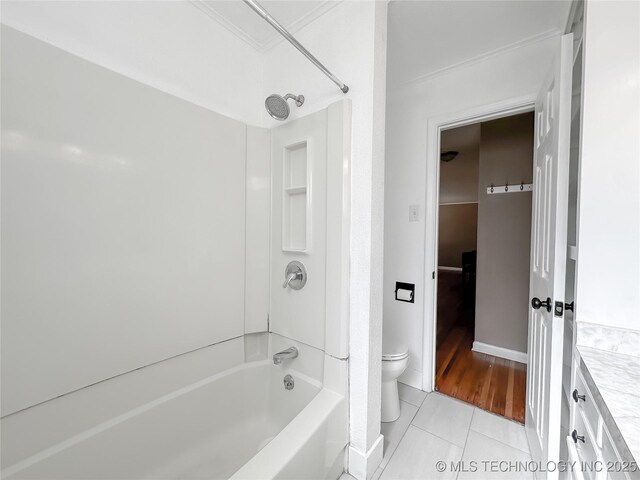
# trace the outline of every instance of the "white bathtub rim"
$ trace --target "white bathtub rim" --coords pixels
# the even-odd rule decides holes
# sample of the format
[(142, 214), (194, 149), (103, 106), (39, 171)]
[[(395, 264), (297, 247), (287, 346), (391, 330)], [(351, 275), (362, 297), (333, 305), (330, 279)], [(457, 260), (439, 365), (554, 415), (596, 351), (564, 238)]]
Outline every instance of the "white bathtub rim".
[[(0, 478), (6, 478), (50, 457), (59, 453), (109, 429), (163, 404), (237, 372), (262, 366), (270, 366), (270, 360), (262, 360), (243, 363), (178, 389), (109, 419), (42, 450), (0, 471)], [(323, 386), (320, 382), (301, 373), (295, 372), (296, 377), (308, 382), (320, 390)]]
[[(307, 440), (313, 436), (341, 403), (346, 401), (345, 396), (324, 387), (299, 414), (270, 442), (264, 447), (237, 471), (228, 480), (257, 480), (274, 479), (302, 449), (305, 445)], [(316, 414), (317, 409), (321, 410), (320, 415)], [(278, 459), (277, 463), (273, 459)]]
[[(164, 360), (108, 379), (5, 416), (0, 419), (0, 430), (2, 434), (2, 453), (0, 461), (0, 468), (14, 465), (50, 447), (100, 424), (179, 389), (247, 362), (242, 337), (238, 337)], [(251, 359), (256, 361), (268, 359), (264, 357)]]

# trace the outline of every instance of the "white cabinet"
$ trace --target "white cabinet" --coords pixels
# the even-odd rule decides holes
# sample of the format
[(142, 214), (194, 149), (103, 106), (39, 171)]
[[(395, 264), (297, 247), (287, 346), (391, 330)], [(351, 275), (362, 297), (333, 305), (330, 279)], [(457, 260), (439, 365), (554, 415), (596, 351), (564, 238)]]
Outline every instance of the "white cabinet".
[(614, 426), (608, 428), (596, 402), (596, 397), (587, 384), (584, 376), (589, 374), (583, 371), (579, 359), (579, 355), (575, 354), (577, 360), (574, 364), (574, 379), (571, 398), (571, 419), (570, 434), (566, 439), (568, 450), (568, 459), (569, 463), (576, 462), (570, 476), (574, 480), (630, 480), (640, 478), (640, 472), (634, 470), (633, 465), (624, 462), (619, 453), (610, 431)]
[(581, 468), (578, 469), (582, 471), (583, 478), (595, 480), (598, 479), (598, 473), (600, 456), (598, 450), (597, 441), (598, 433), (591, 430), (588, 425), (594, 421), (599, 426), (599, 420), (585, 418), (585, 411), (574, 407), (572, 427), (570, 437), (574, 445)]
[(602, 418), (595, 404), (593, 395), (587, 386), (585, 379), (579, 367), (576, 372), (574, 386), (571, 396), (575, 411), (574, 415), (580, 414), (584, 420), (585, 426), (593, 435), (593, 439), (597, 445), (601, 446), (601, 426)]

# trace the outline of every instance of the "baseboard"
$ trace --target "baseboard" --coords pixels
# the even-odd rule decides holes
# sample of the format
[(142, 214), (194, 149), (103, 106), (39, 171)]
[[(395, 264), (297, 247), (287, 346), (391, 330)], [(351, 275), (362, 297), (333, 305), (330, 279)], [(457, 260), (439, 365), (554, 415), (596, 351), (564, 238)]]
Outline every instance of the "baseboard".
[(458, 272), (462, 272), (462, 268), (460, 267), (439, 266), (438, 266), (438, 270), (447, 271)]
[(370, 480), (383, 459), (383, 449), (384, 439), (383, 435), (379, 435), (371, 448), (365, 453), (361, 452), (350, 445), (348, 448), (348, 473), (358, 480)]
[(527, 355), (526, 353), (513, 350), (488, 344), (482, 342), (474, 341), (473, 343), (472, 350), (481, 353), (483, 353), (510, 360), (516, 361), (522, 363), (527, 364)]

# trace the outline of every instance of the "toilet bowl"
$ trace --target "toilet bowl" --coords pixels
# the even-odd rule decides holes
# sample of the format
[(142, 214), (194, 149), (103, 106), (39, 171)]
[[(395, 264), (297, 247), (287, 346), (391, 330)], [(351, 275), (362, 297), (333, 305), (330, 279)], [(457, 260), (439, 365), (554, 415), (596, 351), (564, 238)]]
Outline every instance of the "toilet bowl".
[(381, 422), (392, 422), (398, 419), (400, 415), (400, 407), (397, 380), (400, 375), (404, 372), (408, 364), (408, 358), (409, 354), (408, 349), (401, 347), (390, 348), (383, 345), (382, 366), (382, 382), (381, 391), (382, 395)]

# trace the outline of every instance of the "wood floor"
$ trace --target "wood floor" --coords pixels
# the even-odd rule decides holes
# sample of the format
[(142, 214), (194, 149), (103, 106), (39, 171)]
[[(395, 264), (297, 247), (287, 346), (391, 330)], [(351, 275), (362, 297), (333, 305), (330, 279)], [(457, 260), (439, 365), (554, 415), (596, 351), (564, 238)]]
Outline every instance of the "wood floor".
[(436, 351), (436, 389), (440, 392), (518, 422), (524, 423), (525, 403), (526, 365), (516, 362), (472, 351), (475, 315), (474, 310), (473, 286), (464, 289), (461, 273), (440, 271), (438, 282), (438, 307)]

